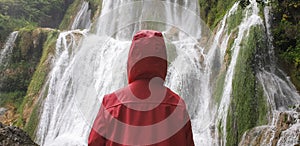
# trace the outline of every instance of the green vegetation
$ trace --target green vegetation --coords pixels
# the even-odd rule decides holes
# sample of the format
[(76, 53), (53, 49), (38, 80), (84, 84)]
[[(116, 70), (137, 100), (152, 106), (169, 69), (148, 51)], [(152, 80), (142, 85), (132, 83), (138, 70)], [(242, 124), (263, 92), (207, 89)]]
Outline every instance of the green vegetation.
[(5, 42), (6, 38), (12, 31), (17, 30), (24, 27), (46, 27), (57, 28), (60, 23), (69, 4), (70, 4), (75, 0), (54, 0), (50, 1), (40, 0), (0, 0), (0, 35), (1, 33), (0, 40), (0, 50)]
[(232, 93), (233, 98), (231, 102), (230, 110), (228, 111), (228, 115), (226, 128), (227, 134), (227, 146), (237, 145), (240, 140), (244, 132), (256, 126), (260, 125), (267, 124), (267, 103), (266, 103), (263, 91), (262, 86), (256, 82), (256, 77), (257, 63), (254, 57), (256, 51), (266, 48), (266, 40), (263, 35), (264, 33), (262, 27), (252, 27), (249, 33), (249, 36), (244, 38), (241, 44), (241, 48), (239, 56), (237, 61), (236, 68), (232, 85), (233, 86)]
[(15, 30), (19, 30), (21, 28), (27, 26), (36, 26), (37, 24), (33, 22), (30, 22), (24, 19), (16, 19), (9, 16), (4, 15), (0, 14), (0, 34), (1, 32), (0, 39), (0, 48), (5, 42), (7, 37), (11, 32)]
[(18, 19), (24, 19), (30, 22), (36, 22), (40, 25), (38, 26), (47, 27), (57, 27), (63, 17), (64, 13), (66, 10), (68, 6), (74, 0), (53, 0), (49, 1), (43, 0), (3, 0), (1, 1), (0, 2), (0, 13), (3, 15), (10, 16), (11, 18)]
[(215, 88), (214, 95), (213, 95), (215, 102), (219, 104), (220, 103), (223, 92), (224, 85), (225, 81), (226, 73), (226, 69), (229, 65), (231, 61), (231, 52), (232, 54), (231, 50), (233, 46), (235, 38), (236, 38), (237, 32), (239, 30), (235, 29), (232, 33), (231, 31), (230, 37), (228, 41), (228, 44), (226, 49), (224, 61), (225, 65), (224, 69), (220, 72), (217, 78)]
[[(71, 26), (71, 24), (75, 18), (77, 12), (80, 8), (81, 4), (83, 1), (84, 0), (74, 0), (74, 1), (69, 7), (66, 12), (62, 21), (59, 26), (59, 29), (62, 30), (66, 30), (70, 28)], [(101, 9), (102, 4), (102, 0), (87, 0), (89, 3), (89, 8), (91, 9), (92, 17), (99, 14)]]
[(226, 72), (224, 71), (222, 72), (218, 75), (216, 82), (216, 85), (213, 97), (214, 97), (215, 102), (218, 104), (220, 104), (223, 92), (224, 84), (225, 82)]
[(0, 95), (0, 107), (3, 107), (8, 104), (14, 104), (11, 106), (17, 107), (21, 105), (23, 98), (19, 98), (21, 97), (24, 97), (26, 93), (27, 92), (19, 91), (15, 91), (13, 92), (1, 92)]
[[(56, 40), (59, 34), (59, 32), (55, 30), (51, 30), (53, 31), (48, 32), (47, 39), (44, 44), (43, 46), (43, 50), (42, 55), (40, 59), (39, 64), (35, 71), (30, 83), (28, 87), (27, 93), (21, 105), (18, 109), (18, 113), (21, 115), (18, 121), (17, 125), (21, 127), (23, 127), (30, 115), (30, 119), (28, 124), (30, 128), (27, 130), (32, 129), (32, 126), (29, 125), (36, 125), (31, 122), (35, 123), (36, 121), (35, 119), (36, 115), (34, 114), (28, 115), (30, 114), (33, 107), (32, 106), (35, 102), (36, 101), (45, 81), (45, 80), (50, 69), (50, 64), (49, 60), (52, 55), (54, 54), (55, 48)], [(34, 109), (38, 107), (40, 105), (36, 104), (35, 103), (34, 108)]]
[(236, 1), (237, 0), (199, 0), (200, 9), (200, 13), (201, 17), (207, 24), (211, 29), (215, 28), (218, 23), (223, 17), (226, 13), (233, 5)]
[(227, 18), (227, 25), (228, 23), (227, 29), (227, 33), (230, 33), (232, 30), (237, 28), (242, 21), (243, 19), (243, 10), (241, 6), (242, 5), (239, 5), (237, 11), (235, 12)]
[(48, 72), (49, 72), (49, 62), (48, 58), (49, 56), (54, 54), (56, 41), (58, 37), (59, 33), (58, 31), (53, 31), (49, 32), (46, 42), (44, 43), (42, 56), (40, 60), (39, 64), (34, 74), (27, 91), (27, 95), (32, 95), (34, 96), (38, 94), (38, 93), (41, 89), (46, 77)]
[(38, 126), (39, 120), (39, 112), (38, 112), (40, 104), (36, 104), (33, 109), (31, 115), (29, 119), (29, 121), (24, 128), (24, 129), (29, 135), (32, 139), (35, 139), (36, 127)]
[(275, 18), (273, 22), (272, 31), (274, 38), (274, 44), (276, 53), (279, 57), (279, 60), (283, 67), (287, 72), (291, 78), (292, 82), (296, 85), (297, 89), (300, 90), (300, 12), (300, 1), (296, 0), (276, 0), (272, 3), (273, 13)]
[(14, 46), (12, 51), (12, 55), (7, 61), (7, 65), (4, 66), (2, 63), (0, 66), (0, 106), (5, 107), (7, 104), (16, 108), (19, 107), (22, 102), (23, 98), (26, 94), (27, 88), (30, 82), (36, 66), (37, 65), (42, 54), (42, 45), (46, 38), (46, 32), (41, 29), (35, 29), (35, 30), (28, 28), (19, 30), (19, 34), (15, 42), (15, 46)]
[(235, 29), (235, 30), (231, 32), (230, 37), (227, 44), (226, 52), (224, 61), (226, 66), (227, 67), (228, 67), (231, 61), (232, 55), (232, 48), (238, 32), (238, 29)]
[(70, 29), (68, 28), (72, 26), (70, 26), (72, 22), (72, 21), (75, 17), (76, 15), (77, 9), (81, 8), (79, 7), (82, 1), (83, 0), (74, 0), (74, 1), (69, 7), (66, 12), (66, 14), (65, 14), (63, 19), (59, 26), (60, 31), (61, 30), (65, 30)]

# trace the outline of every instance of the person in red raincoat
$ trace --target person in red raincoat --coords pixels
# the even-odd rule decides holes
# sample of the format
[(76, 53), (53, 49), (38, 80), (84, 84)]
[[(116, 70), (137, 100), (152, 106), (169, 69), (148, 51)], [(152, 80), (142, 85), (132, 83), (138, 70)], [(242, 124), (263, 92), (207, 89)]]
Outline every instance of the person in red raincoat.
[(139, 146), (143, 145), (164, 146), (194, 146), (191, 124), (185, 103), (178, 95), (163, 85), (167, 72), (167, 56), (165, 43), (161, 32), (150, 30), (141, 30), (133, 38), (128, 57), (127, 67), (128, 85), (121, 89), (110, 94), (104, 96), (101, 106), (95, 120), (88, 139), (88, 146), (119, 146), (132, 145)]

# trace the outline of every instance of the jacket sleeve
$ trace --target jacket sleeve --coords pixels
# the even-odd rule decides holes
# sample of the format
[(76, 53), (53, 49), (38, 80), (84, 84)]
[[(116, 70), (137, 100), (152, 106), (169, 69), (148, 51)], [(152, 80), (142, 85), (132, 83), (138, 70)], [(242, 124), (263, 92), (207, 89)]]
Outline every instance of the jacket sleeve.
[(186, 126), (187, 126), (186, 129), (186, 136), (187, 146), (194, 146), (193, 135), (191, 125), (191, 121), (189, 120)]
[(102, 136), (105, 132), (106, 127), (105, 123), (104, 112), (104, 107), (105, 106), (101, 105), (100, 109), (94, 122), (93, 126), (89, 135), (88, 142), (88, 146), (105, 146), (106, 142), (106, 138)]

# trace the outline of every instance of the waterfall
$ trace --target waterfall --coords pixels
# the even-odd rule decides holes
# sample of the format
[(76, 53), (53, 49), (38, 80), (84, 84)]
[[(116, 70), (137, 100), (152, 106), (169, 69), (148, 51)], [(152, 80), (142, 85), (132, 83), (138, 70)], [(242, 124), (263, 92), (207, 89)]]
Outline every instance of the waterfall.
[[(255, 0), (250, 0), (250, 4), (245, 8), (242, 21), (238, 28), (235, 40), (231, 48), (232, 58), (226, 69), (223, 68), (226, 51), (230, 37), (234, 34), (227, 33), (228, 17), (232, 15), (237, 11), (239, 3), (235, 3), (221, 21), (214, 35), (210, 32), (208, 27), (200, 20), (197, 0), (177, 0), (155, 1), (146, 0), (142, 1), (126, 0), (113, 1), (109, 0), (103, 0), (101, 14), (93, 25), (94, 31), (84, 30), (74, 30), (61, 33), (57, 40), (55, 55), (52, 68), (44, 87), (46, 88), (39, 98), (45, 97), (42, 105), (40, 119), (37, 129), (36, 140), (40, 145), (87, 145), (88, 135), (101, 103), (103, 96), (125, 86), (127, 82), (126, 67), (127, 57), (132, 37), (136, 32), (142, 29), (155, 29), (163, 32), (168, 51), (168, 70), (165, 85), (178, 94), (185, 100), (191, 119), (195, 143), (197, 146), (206, 145), (226, 145), (226, 124), (229, 105), (231, 101), (232, 83), (242, 40), (247, 37), (251, 27), (265, 24), (259, 15), (259, 9)], [(281, 78), (283, 72), (278, 69), (272, 69), (276, 65), (265, 66), (256, 76), (262, 84), (270, 105), (275, 110), (299, 100), (299, 96), (287, 77), (283, 74), (285, 78)], [(225, 71), (225, 81), (220, 103), (216, 104), (213, 95), (215, 79), (221, 71)], [(80, 28), (81, 24), (90, 25), (90, 20), (82, 19), (88, 17), (88, 3), (84, 2), (74, 21), (72, 29)], [(267, 20), (267, 25), (268, 40), (272, 40)], [(221, 129), (215, 127), (221, 123)], [(221, 136), (217, 129), (223, 131)], [(271, 47), (269, 53), (274, 54)], [(281, 72), (281, 77), (275, 74)], [(285, 96), (282, 100), (278, 98)]]
[[(58, 125), (62, 117), (66, 116), (62, 110), (70, 107), (73, 103), (68, 103), (68, 98), (64, 96), (71, 94), (59, 92), (63, 90), (66, 92), (70, 92), (71, 82), (69, 76), (65, 76), (70, 71), (68, 67), (71, 63), (77, 48), (80, 42), (76, 41), (82, 36), (80, 35), (84, 35), (87, 33), (84, 31), (69, 31), (65, 32), (61, 32), (57, 40), (55, 54), (54, 65), (46, 83), (46, 86), (48, 86), (48, 90), (44, 91), (48, 93), (41, 93), (47, 95), (44, 102), (43, 109), (44, 107), (42, 114), (40, 118), (40, 124), (38, 128), (37, 135), (38, 135), (37, 140), (38, 142), (42, 142), (41, 144), (47, 145), (48, 142), (53, 140), (53, 136), (57, 129), (65, 130), (66, 127), (60, 127), (63, 125)], [(77, 116), (74, 111), (74, 116)], [(43, 124), (48, 124), (44, 127)]]
[(264, 12), (268, 42), (268, 56), (269, 56), (265, 62), (268, 62), (264, 64), (266, 64), (258, 74), (258, 78), (263, 86), (264, 90), (266, 94), (267, 98), (272, 110), (287, 110), (289, 105), (290, 106), (291, 106), (297, 103), (300, 103), (300, 97), (296, 89), (292, 83), (291, 82), (289, 78), (283, 71), (276, 67), (276, 62), (274, 52), (273, 39), (270, 28), (271, 24), (271, 17), (270, 7), (268, 6), (264, 8)]
[(71, 27), (71, 30), (78, 29), (88, 29), (91, 25), (91, 19), (90, 21), (91, 15), (91, 10), (89, 10), (89, 2), (85, 1), (83, 1), (81, 5), (81, 7), (77, 14)]
[[(201, 35), (200, 25), (201, 21), (196, 12), (198, 8), (194, 5), (196, 2), (185, 1), (181, 3), (173, 3), (170, 1), (121, 1), (115, 2), (107, 0), (103, 2), (101, 15), (95, 24), (96, 32), (91, 32), (87, 35), (83, 32), (77, 30), (77, 34), (83, 34), (83, 40), (78, 43), (73, 30), (61, 33), (57, 41), (56, 54), (52, 70), (45, 85), (48, 90), (45, 90), (45, 98), (42, 106), (42, 110), (36, 136), (36, 141), (41, 145), (86, 145), (87, 139), (91, 126), (100, 106), (103, 95), (110, 93), (126, 85), (127, 81), (126, 72), (127, 55), (129, 50), (132, 36), (140, 29), (157, 29), (163, 32), (165, 36), (170, 36), (171, 33), (176, 33), (175, 37), (165, 39), (173, 47), (167, 48), (170, 53), (168, 57), (173, 58), (170, 62), (167, 78), (166, 85), (185, 99), (190, 113), (191, 117), (195, 119), (201, 119), (204, 115), (197, 112), (201, 106), (208, 107), (210, 92), (208, 84), (208, 80), (201, 76), (207, 73), (200, 70), (206, 65), (200, 64), (201, 56), (204, 58), (203, 50), (198, 41)], [(182, 17), (194, 24), (199, 24), (191, 26), (177, 19), (171, 19), (168, 17), (177, 18)], [(206, 86), (203, 91), (195, 89), (200, 86)], [(189, 9), (190, 5), (192, 10)]]
[[(221, 130), (223, 135), (220, 142), (221, 146), (226, 144), (226, 128), (227, 116), (229, 105), (231, 101), (232, 83), (236, 64), (240, 49), (240, 45), (242, 41), (248, 34), (251, 27), (257, 25), (262, 25), (262, 21), (260, 17), (258, 15), (259, 9), (258, 9), (256, 1), (249, 1), (251, 2), (246, 8), (245, 12), (244, 17), (241, 23), (238, 27), (238, 33), (236, 38), (234, 41), (232, 48), (230, 48), (233, 52), (231, 60), (226, 72), (224, 86), (220, 104), (218, 108), (217, 118), (216, 119), (214, 125), (221, 125), (218, 130)], [(233, 14), (237, 9), (237, 7), (239, 3), (238, 2), (233, 5), (233, 6), (230, 11), (226, 14), (221, 23), (223, 24), (229, 16)], [(227, 49), (226, 48), (230, 34), (224, 37), (225, 46), (222, 45), (220, 48), (222, 49)], [(224, 28), (220, 27), (222, 28), (218, 30), (220, 31), (224, 31)], [(218, 135), (218, 132), (216, 130), (215, 135)], [(225, 51), (223, 50), (222, 53), (223, 55)]]
[(15, 31), (11, 33), (8, 37), (5, 44), (4, 44), (3, 48), (0, 53), (0, 65), (5, 66), (7, 66), (5, 65), (9, 62), (7, 62), (9, 58), (12, 53), (15, 41), (18, 35), (18, 31)]
[(257, 74), (257, 77), (262, 86), (270, 108), (269, 115), (269, 121), (268, 125), (256, 127), (250, 130), (244, 134), (242, 139), (240, 145), (250, 145), (256, 143), (263, 145), (279, 145), (285, 146), (296, 145), (298, 144), (300, 123), (299, 118), (298, 120), (299, 114), (295, 109), (291, 110), (289, 107), (300, 103), (300, 98), (299, 94), (285, 73), (276, 66), (276, 60), (273, 43), (273, 38), (271, 32), (271, 21), (272, 15), (270, 6), (266, 6), (264, 9), (265, 25), (267, 40), (268, 41), (267, 48), (262, 54), (267, 56), (261, 56), (260, 68)]

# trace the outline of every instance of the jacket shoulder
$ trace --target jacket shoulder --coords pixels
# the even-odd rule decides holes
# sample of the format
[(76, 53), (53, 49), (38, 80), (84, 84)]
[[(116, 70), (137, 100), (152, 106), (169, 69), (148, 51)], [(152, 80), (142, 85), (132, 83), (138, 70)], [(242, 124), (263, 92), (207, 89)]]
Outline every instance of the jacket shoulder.
[[(168, 88), (167, 87), (167, 92), (165, 98), (162, 102), (162, 104), (166, 104), (176, 106), (181, 106), (185, 108), (186, 106), (184, 101), (179, 95), (175, 93), (171, 90)], [(103, 97), (102, 103), (106, 108), (110, 108), (119, 105), (123, 104), (122, 103), (118, 98), (124, 98), (122, 97), (117, 97), (116, 93), (114, 91), (113, 93), (107, 94)], [(117, 92), (123, 92), (123, 90), (122, 89)]]
[(185, 103), (183, 99), (177, 94), (171, 90), (172, 89), (167, 88), (167, 94), (165, 100), (163, 102), (167, 104), (173, 104), (171, 105), (181, 106), (185, 107)]

